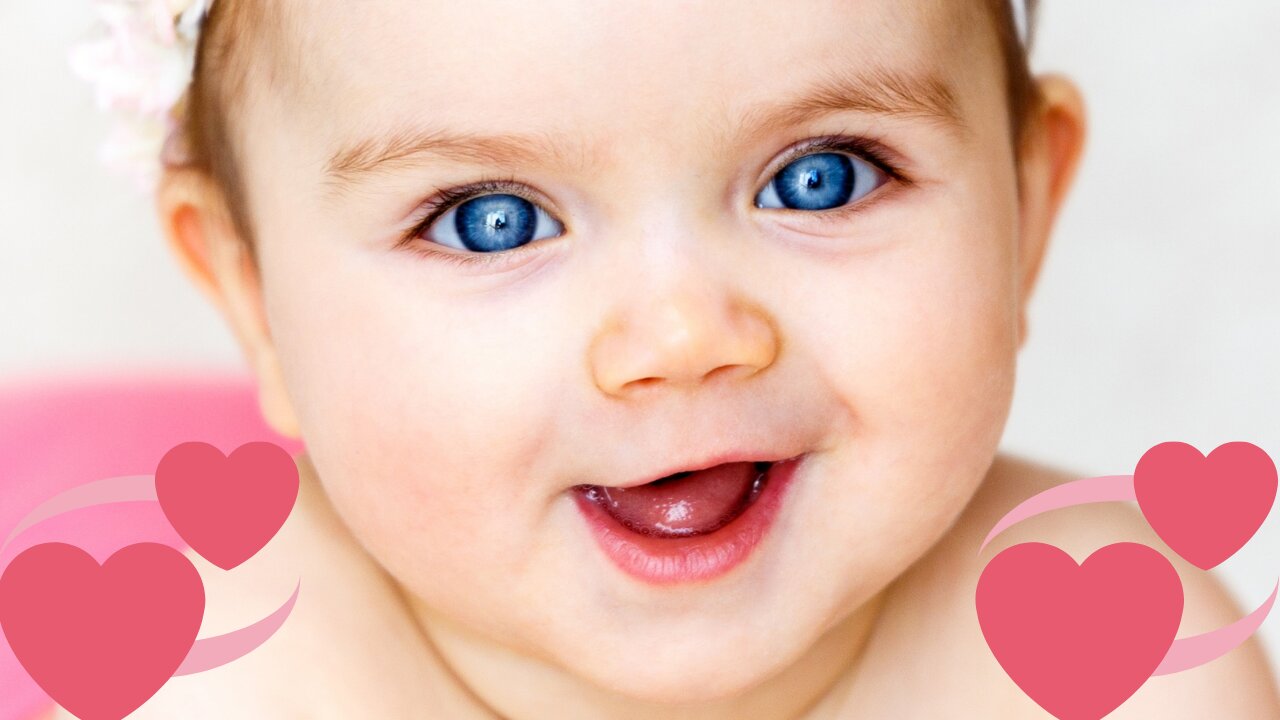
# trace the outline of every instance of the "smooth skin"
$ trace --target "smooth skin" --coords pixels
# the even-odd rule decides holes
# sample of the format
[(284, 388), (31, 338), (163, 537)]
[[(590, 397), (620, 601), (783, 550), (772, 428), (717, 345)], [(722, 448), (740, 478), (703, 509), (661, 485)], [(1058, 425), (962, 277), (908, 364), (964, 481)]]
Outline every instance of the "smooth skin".
[[(972, 595), (983, 562), (1015, 540), (1054, 542), (1081, 560), (1100, 545), (1128, 538), (1163, 547), (1130, 506), (1079, 508), (1021, 524), (978, 557), (980, 539), (1000, 515), (1036, 491), (1078, 476), (998, 452), (1014, 389), (1017, 352), (1027, 338), (1027, 306), (1085, 143), (1085, 108), (1077, 88), (1059, 75), (1038, 78), (1043, 95), (1015, 164), (995, 36), (979, 3), (906, 0), (640, 3), (377, 0), (352, 16), (331, 3), (294, 1), (281, 56), (306, 59), (251, 76), (234, 118), (260, 260), (252, 263), (218, 190), (196, 172), (170, 172), (158, 195), (161, 221), (183, 267), (224, 313), (258, 379), (264, 416), (281, 432), (306, 439), (304, 501), (253, 571), (208, 574), (214, 624), (230, 629), (270, 611), (299, 575), (305, 584), (293, 619), (264, 647), (232, 666), (172, 682), (137, 716), (349, 717), (694, 719), (915, 717), (1044, 718), (995, 663), (978, 630)], [(599, 555), (566, 490), (579, 482), (616, 483), (732, 443), (812, 453), (772, 533), (746, 563), (716, 581), (675, 588), (645, 586)], [(456, 266), (396, 245), (435, 192), (492, 175), (513, 178), (565, 231), (503, 264)], [(759, 208), (753, 202), (791, 146), (830, 134), (873, 137), (892, 150), (902, 172), (842, 214)], [(1278, 717), (1275, 689), (1255, 640), (1211, 665), (1149, 682), (1112, 718)], [(921, 113), (880, 113), (875, 103), (747, 132), (739, 125), (834, 73), (866, 79), (878, 68), (947, 88), (958, 123)], [(382, 132), (424, 124), (470, 134), (527, 133), (569, 145), (559, 156), (406, 156), (345, 186), (324, 170), (341, 149)], [(1229, 624), (1242, 613), (1212, 576), (1178, 564), (1187, 588), (1184, 633)]]

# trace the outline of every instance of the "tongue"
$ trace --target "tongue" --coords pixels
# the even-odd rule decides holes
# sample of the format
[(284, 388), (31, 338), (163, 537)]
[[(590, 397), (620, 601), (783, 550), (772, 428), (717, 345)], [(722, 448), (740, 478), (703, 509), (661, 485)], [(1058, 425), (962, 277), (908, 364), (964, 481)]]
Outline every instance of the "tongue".
[(693, 535), (711, 532), (736, 518), (745, 508), (753, 494), (753, 485), (760, 471), (753, 462), (736, 462), (723, 464), (703, 470), (677, 474), (643, 485), (627, 488), (598, 488), (602, 497), (601, 506), (617, 520), (636, 532), (667, 537)]

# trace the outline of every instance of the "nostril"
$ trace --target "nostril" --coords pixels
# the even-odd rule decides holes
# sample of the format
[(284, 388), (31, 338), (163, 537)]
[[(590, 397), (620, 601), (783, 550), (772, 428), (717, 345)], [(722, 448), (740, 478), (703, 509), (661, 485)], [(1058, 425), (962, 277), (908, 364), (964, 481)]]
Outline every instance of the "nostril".
[[(742, 364), (721, 365), (701, 376), (700, 383), (715, 379), (719, 381), (721, 376), (728, 375), (741, 374), (745, 377), (754, 373), (752, 366)], [(631, 380), (623, 386), (628, 389), (641, 389), (664, 382), (670, 378), (652, 376)]]
[(644, 388), (661, 382), (663, 378), (655, 377), (647, 377), (634, 380), (627, 383), (627, 387)]
[(738, 364), (724, 365), (711, 370), (703, 378), (709, 380), (714, 377), (720, 380), (720, 376), (749, 375), (753, 373), (752, 367), (748, 365)]

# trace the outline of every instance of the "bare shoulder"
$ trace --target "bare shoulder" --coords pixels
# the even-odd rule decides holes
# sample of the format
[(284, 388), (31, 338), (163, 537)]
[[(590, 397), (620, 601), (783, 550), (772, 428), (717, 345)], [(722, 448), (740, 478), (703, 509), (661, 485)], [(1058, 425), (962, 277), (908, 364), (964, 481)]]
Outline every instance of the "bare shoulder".
[[(1002, 550), (1017, 543), (1037, 541), (1056, 545), (1080, 562), (1100, 548), (1116, 542), (1140, 542), (1161, 551), (1172, 562), (1184, 585), (1185, 609), (1178, 637), (1202, 633), (1237, 621), (1245, 612), (1212, 573), (1203, 572), (1178, 557), (1157, 537), (1133, 503), (1101, 503), (1064, 509), (1029, 519), (1003, 532), (980, 554), (978, 548), (995, 523), (1016, 505), (1042, 491), (1090, 474), (1051, 466), (1008, 453), (998, 454), (979, 489), (941, 540), (891, 584), (850, 699), (876, 716), (926, 716), (1014, 720), (1046, 718), (1046, 713), (1014, 684), (992, 655), (978, 624), (975, 602), (977, 581), (987, 562)], [(1274, 681), (1256, 638), (1216, 660), (1184, 672), (1152, 678), (1108, 718), (1143, 720), (1151, 718), (1249, 718), (1280, 717)]]
[(291, 717), (324, 718), (377, 717), (417, 717), (440, 705), (436, 696), (445, 685), (433, 681), (437, 670), (393, 585), (342, 526), (307, 467), (297, 505), (277, 536), (254, 558), (227, 572), (187, 551), (205, 583), (206, 607), (200, 638), (219, 635), (250, 625), (277, 610), (298, 587), (299, 591), (294, 610), (277, 633), (243, 658), (206, 672), (175, 677), (129, 718), (144, 720), (164, 718)]
[[(902, 581), (918, 592), (946, 590), (947, 599), (936, 600), (955, 624), (950, 629), (938, 628), (952, 637), (949, 661), (966, 664), (967, 681), (984, 686), (997, 707), (989, 707), (989, 717), (1043, 717), (1043, 711), (1027, 699), (994, 660), (977, 624), (974, 601), (977, 579), (986, 563), (1002, 550), (1014, 544), (1036, 541), (1056, 545), (1080, 563), (1099, 548), (1118, 542), (1137, 542), (1153, 547), (1169, 559), (1180, 576), (1184, 590), (1184, 613), (1177, 637), (1188, 637), (1228, 625), (1247, 613), (1213, 572), (1202, 571), (1175, 554), (1152, 530), (1134, 503), (1098, 503), (1063, 509), (1032, 518), (1006, 530), (979, 554), (982, 540), (1000, 518), (1018, 504), (1043, 490), (1090, 475), (1051, 466), (1004, 452), (996, 457), (985, 481), (948, 534)], [(1218, 659), (1184, 672), (1150, 678), (1128, 701), (1108, 717), (1120, 720), (1144, 720), (1148, 718), (1280, 718), (1280, 704), (1272, 671), (1256, 637)]]

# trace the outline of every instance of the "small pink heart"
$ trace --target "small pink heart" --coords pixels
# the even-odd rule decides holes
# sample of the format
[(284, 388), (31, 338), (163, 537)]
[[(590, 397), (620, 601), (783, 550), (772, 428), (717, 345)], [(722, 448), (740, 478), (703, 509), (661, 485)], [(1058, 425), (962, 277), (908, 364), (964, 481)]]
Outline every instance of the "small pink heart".
[(1134, 543), (1116, 543), (1097, 550), (1079, 565), (1065, 552), (1049, 544), (1032, 542), (1011, 546), (992, 559), (979, 578), (976, 594), (978, 619), (987, 644), (1006, 673), (1031, 699), (1060, 720), (1098, 720), (1125, 702), (1151, 676), (1172, 645), (1181, 620), (1184, 599), (1180, 579), (1169, 561), (1150, 547)]
[(1221, 444), (1205, 458), (1194, 446), (1180, 442), (1166, 442), (1153, 446), (1140, 458), (1133, 475), (1134, 492), (1140, 508), (1152, 528), (1168, 546), (1193, 565), (1208, 571), (1240, 550), (1259, 529), (1269, 513), (1277, 493), (1277, 469), (1267, 453), (1255, 445), (1243, 441)]
[(221, 568), (230, 570), (252, 557), (280, 530), (295, 504), (299, 489), (299, 473), (293, 458), (283, 449), (271, 442), (250, 442), (239, 447), (228, 457), (215, 447), (204, 442), (187, 442), (172, 448), (161, 460), (155, 472), (156, 493), (162, 510), (177, 533), (201, 556)]
[(120, 720), (152, 697), (178, 669), (195, 642), (204, 612), (206, 594), (196, 568), (178, 550), (155, 543), (139, 543), (119, 550), (100, 566), (85, 550), (63, 543), (46, 543), (26, 549), (11, 562), (0, 579), (0, 626), (20, 663), (43, 690), (70, 713), (84, 720)]

